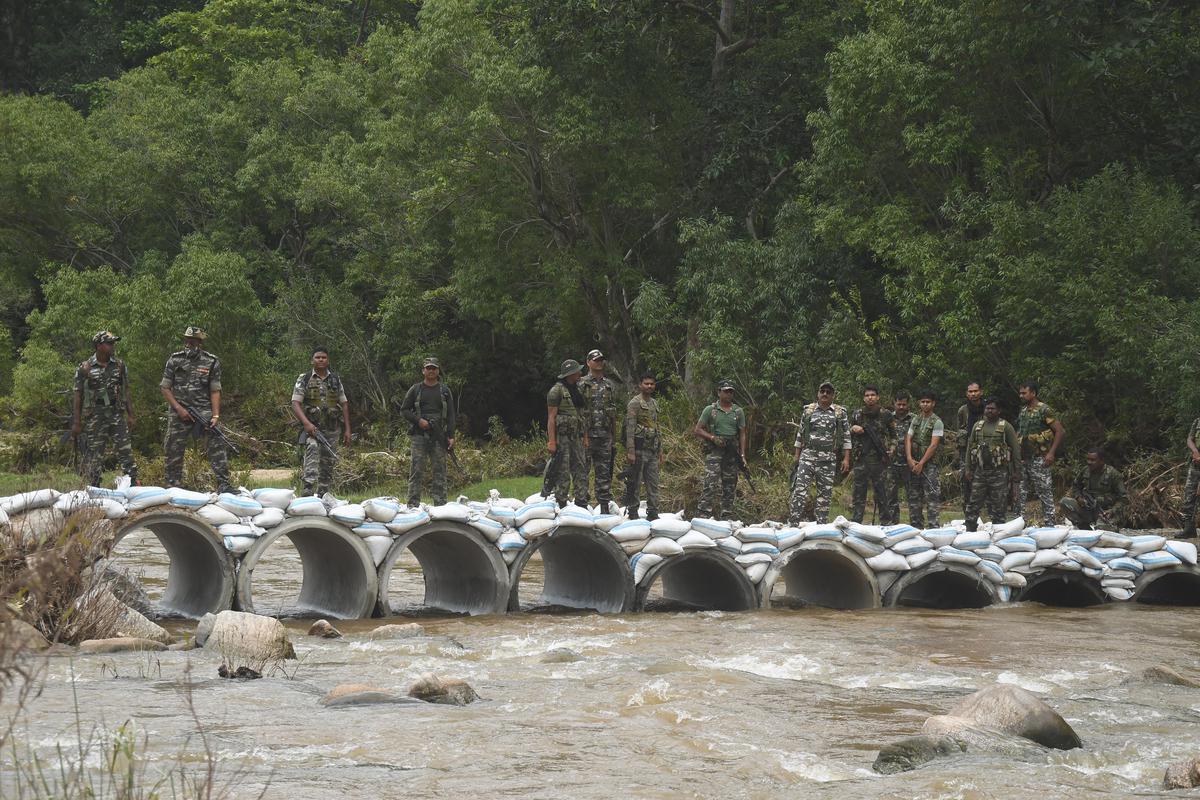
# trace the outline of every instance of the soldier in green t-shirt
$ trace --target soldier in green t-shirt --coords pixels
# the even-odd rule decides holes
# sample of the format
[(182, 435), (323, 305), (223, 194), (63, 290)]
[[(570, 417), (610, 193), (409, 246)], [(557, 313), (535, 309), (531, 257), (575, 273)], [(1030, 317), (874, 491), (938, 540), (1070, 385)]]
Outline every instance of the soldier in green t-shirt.
[(918, 393), (919, 414), (914, 415), (906, 436), (906, 458), (912, 474), (912, 480), (909, 485), (909, 496), (910, 524), (918, 528), (937, 527), (940, 510), (940, 476), (937, 465), (933, 460), (944, 436), (944, 423), (934, 412), (937, 400), (936, 396), (930, 389)]
[(723, 380), (718, 384), (718, 401), (705, 407), (693, 430), (693, 434), (706, 442), (705, 468), (702, 492), (696, 513), (700, 517), (711, 517), (718, 483), (721, 487), (721, 516), (725, 519), (732, 519), (738, 473), (738, 462), (742, 460), (746, 445), (746, 426), (745, 413), (741, 407), (733, 403), (734, 386), (731, 381)]

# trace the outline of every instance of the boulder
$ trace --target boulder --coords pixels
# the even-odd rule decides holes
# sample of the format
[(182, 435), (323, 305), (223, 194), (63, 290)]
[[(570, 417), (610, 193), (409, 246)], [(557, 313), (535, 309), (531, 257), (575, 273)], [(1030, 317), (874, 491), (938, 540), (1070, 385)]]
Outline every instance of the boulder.
[(153, 613), (153, 604), (139, 580), (128, 572), (110, 563), (104, 563), (100, 580), (118, 600), (139, 613), (148, 617)]
[(1172, 765), (1168, 767), (1164, 776), (1163, 789), (1189, 789), (1200, 785), (1200, 755)]
[(1158, 683), (1189, 688), (1200, 688), (1200, 681), (1185, 676), (1171, 668), (1164, 665), (1156, 665), (1146, 668), (1142, 673), (1142, 678), (1149, 682)]
[(168, 650), (173, 651), (189, 651), (197, 648), (194, 638), (186, 638), (185, 640), (168, 645)]
[(46, 651), (50, 646), (50, 642), (33, 625), (18, 619), (12, 619), (5, 623), (0, 625), (0, 650), (13, 651)]
[(78, 653), (83, 654), (101, 654), (142, 651), (167, 651), (167, 646), (160, 642), (142, 638), (132, 637), (115, 637), (111, 638), (87, 640), (79, 644)]
[[(203, 648), (219, 653), (231, 667), (242, 665), (264, 665), (271, 662), (297, 658), (286, 629), (278, 619), (249, 613), (226, 610), (216, 615), (212, 623), (210, 632), (203, 642)], [(197, 641), (200, 641), (198, 625)]]
[[(1027, 739), (1049, 748), (1068, 750), (1081, 747), (1082, 743), (1077, 734), (1065, 720), (1048, 705), (1031, 693), (1019, 687), (1008, 685), (997, 685), (980, 690), (959, 702), (948, 714), (949, 720), (932, 716), (923, 727), (922, 732), (934, 736), (953, 733), (960, 728), (981, 728)], [(960, 725), (958, 720), (965, 721), (965, 725)]]
[(873, 771), (882, 774), (891, 774), (911, 770), (938, 757), (958, 754), (967, 751), (967, 745), (962, 741), (949, 736), (939, 736), (919, 735), (897, 741), (882, 748), (872, 766)]
[(75, 604), (77, 609), (94, 619), (110, 621), (104, 634), (110, 637), (129, 637), (149, 639), (167, 644), (171, 643), (171, 636), (166, 630), (120, 601), (115, 594), (105, 586), (99, 586), (81, 597)]
[(321, 705), (327, 707), (340, 707), (379, 704), (420, 704), (420, 700), (395, 694), (394, 692), (378, 687), (365, 684), (341, 684), (328, 692), (320, 701)]
[(470, 685), (460, 679), (443, 679), (431, 673), (424, 673), (409, 687), (408, 696), (426, 702), (439, 704), (458, 705), (466, 705), (480, 698)]
[(308, 636), (313, 636), (323, 638), (342, 638), (341, 632), (337, 629), (328, 621), (324, 619), (318, 619), (310, 627), (307, 633)]
[(408, 623), (406, 624), (389, 624), (381, 625), (373, 629), (368, 633), (368, 637), (373, 640), (410, 638), (424, 635), (424, 629), (419, 623)]
[(211, 634), (217, 616), (211, 613), (206, 613), (198, 620), (194, 638), (197, 647), (203, 647)]
[(551, 664), (562, 663), (570, 663), (579, 661), (583, 657), (577, 652), (567, 648), (552, 648), (545, 653), (540, 659), (541, 663)]

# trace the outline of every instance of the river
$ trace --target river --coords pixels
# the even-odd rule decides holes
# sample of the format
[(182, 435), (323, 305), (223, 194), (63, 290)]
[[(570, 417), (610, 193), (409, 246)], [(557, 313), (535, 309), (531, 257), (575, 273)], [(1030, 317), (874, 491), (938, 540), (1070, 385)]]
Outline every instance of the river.
[[(204, 768), (192, 706), (215, 759), (216, 796), (281, 798), (492, 797), (657, 798), (695, 797), (1018, 798), (1157, 796), (1166, 765), (1200, 752), (1200, 691), (1148, 683), (1138, 677), (1145, 667), (1158, 663), (1195, 671), (1200, 609), (1119, 604), (1071, 610), (1019, 604), (964, 611), (890, 609), (870, 611), (778, 610), (741, 613), (547, 614), (418, 619), (428, 635), (410, 639), (373, 641), (368, 631), (389, 619), (337, 622), (345, 638), (326, 641), (304, 636), (307, 621), (287, 620), (300, 658), (256, 681), (216, 678), (219, 657), (205, 650), (49, 659), (42, 693), (24, 709), (16, 747), (0, 756), (55, 758), (55, 747), (76, 748), (79, 730), (112, 730), (128, 719), (147, 740), (148, 775), (182, 761), (189, 770)], [(880, 745), (918, 732), (925, 717), (947, 711), (962, 695), (997, 682), (1023, 686), (1052, 704), (1080, 734), (1085, 748), (1024, 761), (982, 754), (940, 760), (908, 773), (881, 777), (869, 769)], [(340, 683), (366, 683), (401, 692), (425, 670), (469, 681), (484, 699), (467, 707), (387, 705), (328, 709), (317, 701)], [(128, 538), (123, 563), (141, 571), (152, 594), (162, 584), (165, 557)], [(293, 587), (286, 557), (279, 559), (277, 580), (256, 573), (256, 601), (285, 607)], [(420, 589), (416, 564), (398, 569), (410, 595)], [(9, 762), (0, 781), (0, 795), (16, 796)], [(573, 651), (579, 660), (546, 662), (556, 647)], [(193, 624), (173, 621), (167, 627), (183, 635)]]

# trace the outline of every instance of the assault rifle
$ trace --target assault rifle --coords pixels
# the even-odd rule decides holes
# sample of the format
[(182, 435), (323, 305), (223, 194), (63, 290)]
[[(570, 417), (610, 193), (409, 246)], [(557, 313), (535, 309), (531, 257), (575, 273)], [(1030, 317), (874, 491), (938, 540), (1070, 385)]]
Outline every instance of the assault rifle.
[[(327, 438), (321, 430), (314, 426), (314, 432), (311, 436), (330, 456), (334, 463), (340, 462), (340, 458)], [(306, 431), (302, 430), (299, 440), (299, 444), (303, 445), (310, 434)]]
[(737, 468), (739, 472), (743, 474), (746, 480), (752, 494), (758, 494), (743, 453), (741, 452), (740, 445), (736, 438), (730, 442), (734, 448), (737, 455)]
[(860, 419), (859, 425), (862, 427), (870, 443), (879, 453), (885, 466), (890, 464), (890, 454), (885, 447), (878, 431), (872, 426), (864, 424)]
[(554, 487), (551, 482), (553, 477), (556, 477), (558, 463), (561, 461), (563, 449), (561, 444), (548, 459), (544, 468), (542, 477), (543, 483), (541, 493), (542, 497), (548, 497), (554, 493)]
[(188, 404), (180, 402), (180, 406), (192, 417), (192, 435), (198, 438), (206, 432), (216, 436), (226, 447), (231, 454), (238, 455), (239, 449), (217, 425), (211, 418), (205, 419), (198, 410)]
[(429, 430), (433, 435), (436, 441), (440, 442), (446, 450), (451, 461), (457, 470), (463, 473), (463, 469), (455, 453), (450, 444), (448, 435), (444, 428), (439, 421), (431, 421), (427, 420), (429, 426)]

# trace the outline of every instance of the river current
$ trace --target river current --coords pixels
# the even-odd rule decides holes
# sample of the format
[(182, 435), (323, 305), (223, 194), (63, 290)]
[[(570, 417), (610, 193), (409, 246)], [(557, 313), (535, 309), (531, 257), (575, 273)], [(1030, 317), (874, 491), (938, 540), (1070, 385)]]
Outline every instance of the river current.
[[(1195, 672), (1200, 609), (1117, 604), (1073, 610), (1017, 604), (965, 611), (890, 609), (870, 611), (778, 610), (739, 613), (547, 614), (418, 618), (427, 635), (409, 639), (371, 640), (368, 632), (391, 619), (336, 622), (345, 638), (328, 640), (305, 637), (308, 620), (286, 620), (300, 659), (250, 682), (217, 678), (218, 655), (203, 651), (50, 658), (43, 675), (44, 690), (22, 711), (14, 748), (2, 754), (1, 797), (15, 796), (11, 759), (35, 753), (54, 764), (56, 747), (76, 748), (80, 730), (110, 731), (129, 719), (146, 742), (149, 774), (182, 761), (188, 769), (203, 770), (200, 727), (215, 758), (215, 796), (285, 798), (484, 797), (662, 798), (695, 797), (1012, 798), (1157, 796), (1167, 764), (1200, 753), (1200, 691), (1145, 682), (1141, 670), (1156, 663)], [(881, 744), (918, 733), (926, 716), (945, 712), (964, 695), (997, 682), (1023, 686), (1051, 704), (1079, 732), (1085, 747), (1024, 760), (978, 753), (936, 761), (902, 775), (880, 776), (869, 769)], [(323, 708), (318, 700), (340, 683), (366, 683), (401, 693), (425, 671), (467, 680), (484, 699), (467, 707), (393, 705)], [(256, 606), (286, 608), (299, 574), (299, 559), (283, 550), (256, 580)], [(148, 541), (127, 537), (121, 564), (140, 572), (153, 597), (165, 575), (165, 556)], [(420, 568), (414, 562), (399, 566), (395, 595), (420, 603)], [(167, 622), (175, 634), (191, 632), (192, 623)]]

